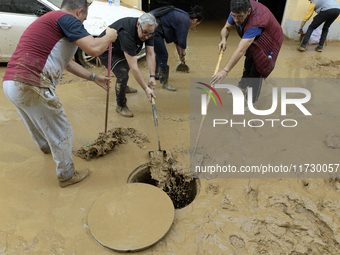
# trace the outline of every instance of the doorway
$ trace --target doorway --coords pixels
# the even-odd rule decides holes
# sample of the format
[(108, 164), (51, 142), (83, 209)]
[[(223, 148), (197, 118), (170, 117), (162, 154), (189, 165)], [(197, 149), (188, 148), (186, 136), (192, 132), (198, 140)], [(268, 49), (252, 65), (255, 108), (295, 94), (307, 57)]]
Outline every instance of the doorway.
[[(142, 0), (142, 7), (143, 11), (148, 11), (160, 7), (167, 5), (172, 5), (185, 11), (189, 11), (191, 6), (198, 5), (204, 6), (205, 14), (205, 19), (210, 20), (219, 20), (223, 19), (226, 20), (230, 12), (230, 0), (225, 1), (225, 0), (206, 1), (202, 0)], [(269, 8), (269, 9), (274, 15), (280, 24), (282, 20), (286, 4), (286, 0), (275, 0), (277, 1), (269, 0), (259, 0), (259, 2), (263, 4)]]

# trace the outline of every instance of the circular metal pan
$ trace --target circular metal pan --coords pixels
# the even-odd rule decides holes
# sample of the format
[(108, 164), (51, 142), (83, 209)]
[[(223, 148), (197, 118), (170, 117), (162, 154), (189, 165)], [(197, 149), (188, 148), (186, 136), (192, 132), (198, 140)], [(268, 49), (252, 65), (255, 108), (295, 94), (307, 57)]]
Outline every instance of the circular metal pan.
[(96, 241), (103, 246), (119, 252), (138, 251), (148, 248), (160, 240), (167, 233), (171, 226), (174, 219), (174, 208), (173, 203), (166, 193), (160, 189), (149, 184), (137, 183), (132, 183), (117, 187), (101, 195), (93, 205), (88, 216), (88, 224), (91, 232)]

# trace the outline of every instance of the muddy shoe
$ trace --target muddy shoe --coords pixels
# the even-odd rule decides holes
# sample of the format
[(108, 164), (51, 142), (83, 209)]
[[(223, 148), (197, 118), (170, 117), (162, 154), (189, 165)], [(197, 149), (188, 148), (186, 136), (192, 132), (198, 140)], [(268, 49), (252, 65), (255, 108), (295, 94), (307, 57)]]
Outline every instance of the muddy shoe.
[(132, 112), (131, 112), (127, 106), (121, 107), (117, 105), (116, 108), (116, 112), (125, 117), (132, 117), (134, 116)]
[(44, 147), (46, 148), (41, 148), (41, 151), (45, 154), (50, 154), (51, 152), (50, 147)]
[(300, 47), (297, 48), (298, 51), (303, 52), (306, 50), (305, 48), (300, 46)]
[(79, 171), (74, 170), (72, 177), (66, 180), (61, 181), (59, 178), (59, 186), (62, 188), (66, 187), (73, 184), (83, 181), (90, 173), (88, 169), (83, 169), (81, 170), (77, 170)]
[[(244, 86), (239, 84), (237, 87), (241, 90), (243, 94), (246, 94), (247, 92), (247, 86), (246, 84), (244, 88)], [(233, 94), (232, 93), (229, 89), (227, 93), (229, 94)]]
[(128, 86), (126, 88), (126, 93), (136, 93), (137, 91), (137, 89), (132, 88)]
[(315, 51), (319, 52), (323, 52), (321, 51), (323, 50), (321, 46), (317, 46), (315, 49)]
[[(250, 111), (248, 104), (249, 103), (245, 103), (244, 110), (246, 112)], [(253, 108), (256, 109), (257, 109), (256, 106), (256, 104), (253, 104)]]

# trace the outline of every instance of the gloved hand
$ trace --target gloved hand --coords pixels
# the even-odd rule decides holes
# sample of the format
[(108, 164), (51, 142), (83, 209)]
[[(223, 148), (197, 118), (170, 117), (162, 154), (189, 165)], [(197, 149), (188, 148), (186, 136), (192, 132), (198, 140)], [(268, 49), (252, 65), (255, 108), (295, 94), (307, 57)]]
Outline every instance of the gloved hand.
[(304, 34), (303, 30), (300, 28), (298, 32), (298, 34)]

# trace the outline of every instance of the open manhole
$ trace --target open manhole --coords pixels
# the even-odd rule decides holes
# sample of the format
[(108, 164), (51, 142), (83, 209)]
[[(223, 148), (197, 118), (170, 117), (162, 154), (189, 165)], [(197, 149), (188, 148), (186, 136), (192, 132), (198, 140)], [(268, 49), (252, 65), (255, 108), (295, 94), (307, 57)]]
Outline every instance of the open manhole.
[[(185, 178), (180, 175), (176, 175), (171, 171), (172, 180), (169, 185), (166, 185), (163, 189), (168, 195), (171, 199), (174, 205), (175, 209), (179, 209), (183, 208), (191, 203), (195, 198), (198, 195), (200, 187), (200, 183), (199, 179), (192, 179), (189, 182), (185, 180)], [(145, 163), (134, 170), (129, 176), (127, 182), (130, 183), (143, 183), (150, 184), (157, 187), (158, 185), (158, 181), (151, 178), (150, 163)]]

